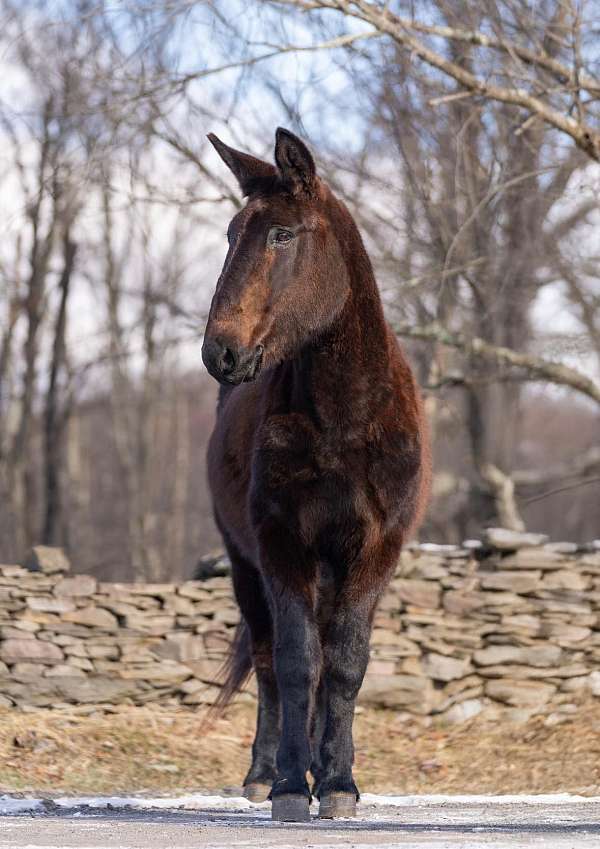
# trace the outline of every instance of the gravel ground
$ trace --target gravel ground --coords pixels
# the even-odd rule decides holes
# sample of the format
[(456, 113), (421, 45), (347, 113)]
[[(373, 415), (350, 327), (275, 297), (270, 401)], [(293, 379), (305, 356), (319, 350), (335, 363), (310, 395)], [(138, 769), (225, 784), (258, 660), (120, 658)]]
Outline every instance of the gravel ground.
[(269, 805), (251, 806), (244, 800), (222, 797), (192, 796), (168, 799), (60, 799), (50, 803), (21, 799), (0, 798), (0, 849), (193, 849), (229, 849), (233, 847), (327, 849), (335, 847), (397, 847), (401, 849), (488, 849), (537, 849), (596, 849), (600, 844), (600, 799), (564, 795), (525, 797), (366, 797), (355, 820), (321, 821), (315, 818), (309, 826), (271, 823)]

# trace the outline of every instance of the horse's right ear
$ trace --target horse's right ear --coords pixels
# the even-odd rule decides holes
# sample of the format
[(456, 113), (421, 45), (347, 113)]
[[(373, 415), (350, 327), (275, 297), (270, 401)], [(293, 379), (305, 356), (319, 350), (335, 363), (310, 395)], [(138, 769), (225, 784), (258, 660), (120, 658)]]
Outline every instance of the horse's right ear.
[(281, 178), (292, 194), (300, 194), (305, 193), (309, 195), (314, 193), (316, 172), (314, 160), (306, 145), (297, 136), (280, 126), (276, 131), (275, 158)]
[(261, 180), (275, 176), (277, 172), (276, 168), (271, 164), (232, 148), (225, 144), (211, 132), (207, 137), (221, 158), (229, 168), (237, 179), (243, 194), (248, 195), (258, 187)]

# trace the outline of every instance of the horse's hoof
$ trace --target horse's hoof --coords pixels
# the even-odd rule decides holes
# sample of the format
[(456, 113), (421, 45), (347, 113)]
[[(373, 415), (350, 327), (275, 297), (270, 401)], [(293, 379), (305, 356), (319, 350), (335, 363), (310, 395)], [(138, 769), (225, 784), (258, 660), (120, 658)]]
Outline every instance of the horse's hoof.
[(252, 782), (243, 787), (243, 796), (252, 803), (262, 803), (268, 799), (271, 791), (271, 785), (264, 783), (256, 782)]
[(308, 797), (301, 794), (296, 794), (290, 793), (276, 796), (272, 798), (272, 820), (282, 822), (311, 822), (310, 809), (310, 803)]
[(355, 817), (357, 801), (355, 793), (333, 791), (322, 796), (320, 800), (319, 811), (319, 818)]

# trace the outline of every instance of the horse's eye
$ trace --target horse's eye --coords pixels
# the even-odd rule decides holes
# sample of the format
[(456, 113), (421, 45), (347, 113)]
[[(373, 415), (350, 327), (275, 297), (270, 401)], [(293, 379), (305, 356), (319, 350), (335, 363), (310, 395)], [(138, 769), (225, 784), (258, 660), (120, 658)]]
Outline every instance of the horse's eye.
[(278, 227), (273, 227), (269, 232), (268, 239), (268, 243), (272, 245), (283, 245), (289, 243), (294, 238), (294, 234), (289, 230)]

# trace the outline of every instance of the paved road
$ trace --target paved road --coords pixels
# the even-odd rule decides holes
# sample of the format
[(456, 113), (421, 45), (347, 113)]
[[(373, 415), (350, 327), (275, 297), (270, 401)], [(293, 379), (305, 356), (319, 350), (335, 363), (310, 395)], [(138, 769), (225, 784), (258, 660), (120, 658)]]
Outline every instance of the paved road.
[(315, 820), (309, 825), (287, 825), (271, 823), (269, 809), (263, 806), (247, 809), (228, 800), (230, 809), (220, 809), (218, 804), (197, 810), (179, 810), (175, 799), (172, 807), (144, 810), (128, 807), (96, 809), (64, 801), (60, 807), (48, 806), (27, 813), (0, 817), (0, 849), (235, 849), (246, 847), (254, 849), (322, 849), (384, 847), (403, 849), (529, 849), (596, 849), (600, 846), (600, 799), (570, 800), (512, 801), (476, 798), (441, 801), (415, 797), (401, 804), (386, 805), (383, 798), (376, 804), (362, 804), (357, 819), (332, 822)]

